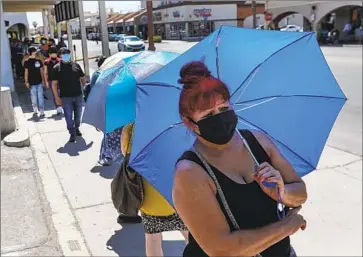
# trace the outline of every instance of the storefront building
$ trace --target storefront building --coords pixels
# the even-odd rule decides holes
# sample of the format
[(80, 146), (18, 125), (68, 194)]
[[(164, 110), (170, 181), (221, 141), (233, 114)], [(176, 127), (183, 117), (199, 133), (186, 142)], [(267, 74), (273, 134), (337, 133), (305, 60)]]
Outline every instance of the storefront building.
[[(252, 15), (252, 10), (251, 5), (240, 1), (216, 1), (212, 2), (208, 1), (204, 1), (192, 2), (188, 1), (184, 2), (179, 1), (168, 3), (164, 3), (159, 5), (153, 9), (153, 18), (155, 34), (162, 36), (163, 39), (174, 40), (172, 39), (183, 40), (188, 40), (199, 39), (205, 37), (223, 25), (238, 26), (243, 27), (244, 21), (248, 16)], [(264, 4), (258, 4), (256, 9), (258, 14), (262, 14), (264, 11)]]
[(153, 16), (155, 35), (160, 35), (164, 39), (173, 40), (171, 39), (185, 40), (197, 38), (203, 38), (211, 33), (222, 25), (228, 25), (237, 26), (237, 4), (233, 3), (229, 4), (203, 4), (199, 2), (195, 2), (192, 4), (181, 4), (177, 6), (163, 6), (153, 9)]

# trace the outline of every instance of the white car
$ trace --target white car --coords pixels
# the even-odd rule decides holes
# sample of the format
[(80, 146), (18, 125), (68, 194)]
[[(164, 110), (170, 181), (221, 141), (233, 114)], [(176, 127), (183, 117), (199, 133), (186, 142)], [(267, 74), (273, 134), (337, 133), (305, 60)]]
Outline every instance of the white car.
[(294, 25), (288, 25), (283, 27), (279, 30), (281, 31), (296, 32), (303, 32), (303, 30), (300, 26)]
[(128, 51), (133, 52), (141, 51), (145, 50), (145, 44), (139, 37), (135, 36), (124, 36), (123, 38), (122, 36), (118, 42), (118, 50), (128, 52)]

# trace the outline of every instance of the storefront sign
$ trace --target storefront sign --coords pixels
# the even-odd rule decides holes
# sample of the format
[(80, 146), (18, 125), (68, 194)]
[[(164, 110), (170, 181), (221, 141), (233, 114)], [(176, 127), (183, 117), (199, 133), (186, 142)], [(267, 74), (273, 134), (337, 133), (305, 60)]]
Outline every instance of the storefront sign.
[(154, 12), (153, 19), (155, 21), (162, 21), (162, 16), (161, 12), (156, 12), (155, 14)]
[(194, 9), (193, 12), (196, 17), (201, 17), (205, 18), (213, 16), (212, 15), (212, 9), (201, 8), (199, 9)]
[(144, 15), (140, 18), (140, 22), (143, 24), (147, 24), (148, 22), (147, 16), (145, 15)]

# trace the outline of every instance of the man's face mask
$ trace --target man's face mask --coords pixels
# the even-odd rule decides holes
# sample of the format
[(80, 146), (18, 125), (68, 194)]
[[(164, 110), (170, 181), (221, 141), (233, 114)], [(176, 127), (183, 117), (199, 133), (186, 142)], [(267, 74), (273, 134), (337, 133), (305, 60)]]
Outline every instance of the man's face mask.
[(70, 62), (71, 58), (70, 54), (63, 54), (61, 57), (63, 62)]
[(198, 126), (200, 132), (199, 136), (208, 141), (209, 142), (219, 145), (223, 145), (228, 143), (232, 138), (238, 122), (238, 118), (233, 110), (229, 110), (203, 119), (197, 122), (190, 120)]
[(46, 41), (45, 40), (41, 40), (41, 44), (44, 45), (46, 44)]

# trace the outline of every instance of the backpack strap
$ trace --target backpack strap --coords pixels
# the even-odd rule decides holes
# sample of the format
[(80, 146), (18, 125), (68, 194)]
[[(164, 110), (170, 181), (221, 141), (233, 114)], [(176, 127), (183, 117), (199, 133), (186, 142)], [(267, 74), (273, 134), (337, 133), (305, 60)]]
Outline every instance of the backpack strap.
[(259, 164), (266, 162), (271, 163), (271, 162), (270, 158), (265, 150), (253, 134), (250, 130), (239, 130), (240, 133), (247, 142), (252, 152)]

